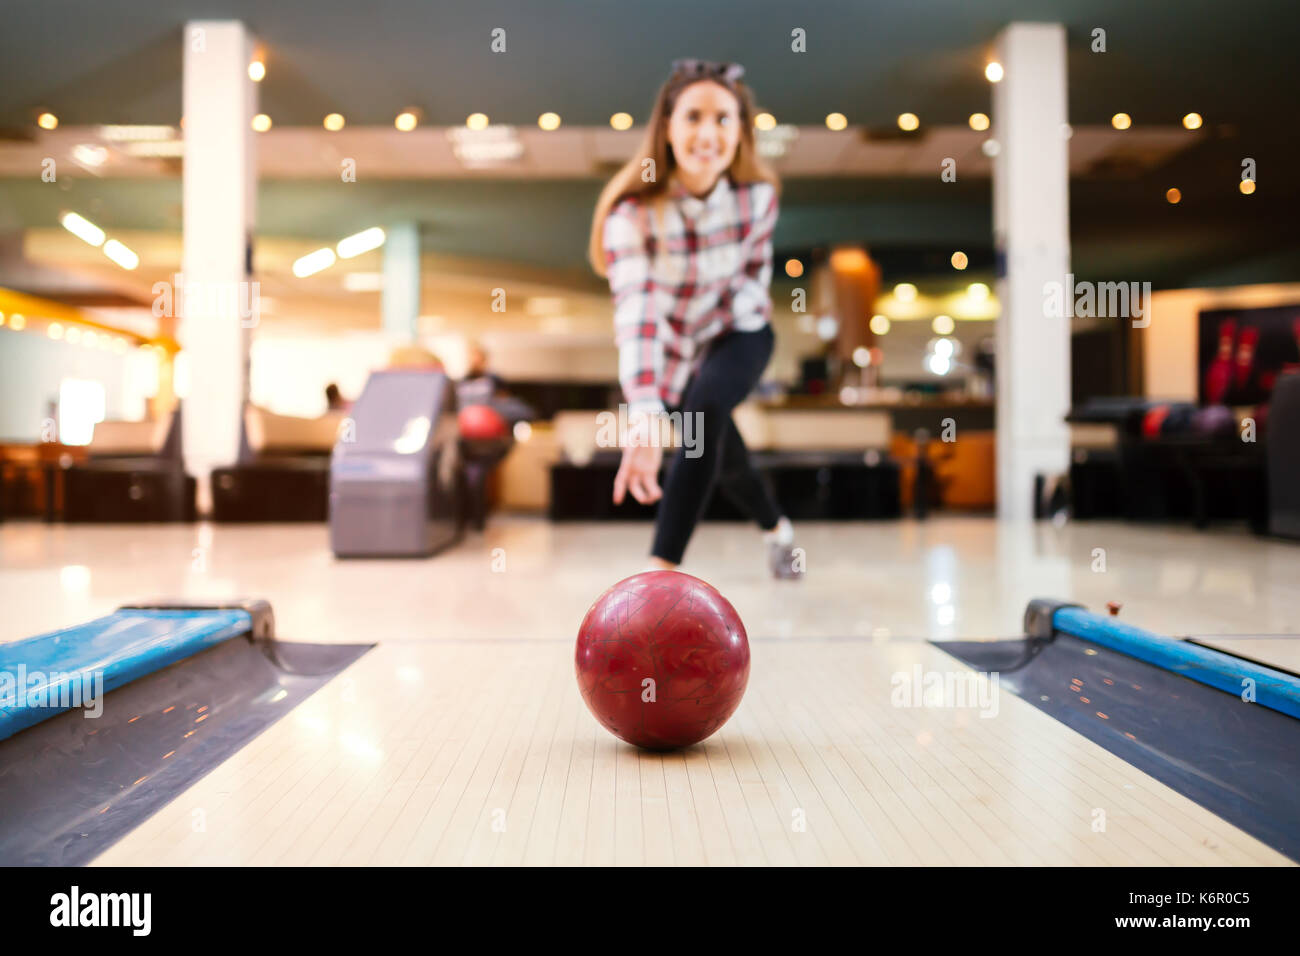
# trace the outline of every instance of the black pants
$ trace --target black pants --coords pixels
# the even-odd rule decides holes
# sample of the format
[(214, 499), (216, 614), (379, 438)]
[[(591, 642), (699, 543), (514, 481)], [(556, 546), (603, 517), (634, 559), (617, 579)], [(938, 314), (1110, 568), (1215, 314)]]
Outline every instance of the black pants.
[(476, 530), (484, 530), (487, 511), (486, 486), (489, 475), (511, 450), (513, 443), (508, 437), (504, 439), (461, 440), (460, 449), (464, 487), (463, 517)]
[(781, 515), (763, 479), (753, 465), (744, 442), (730, 415), (757, 385), (774, 349), (774, 335), (770, 325), (759, 331), (726, 333), (713, 341), (687, 387), (680, 406), (669, 411), (680, 411), (694, 429), (694, 449), (684, 446), (678, 450), (668, 472), (658, 510), (652, 556), (680, 564), (687, 545), (715, 486), (765, 530), (773, 529)]

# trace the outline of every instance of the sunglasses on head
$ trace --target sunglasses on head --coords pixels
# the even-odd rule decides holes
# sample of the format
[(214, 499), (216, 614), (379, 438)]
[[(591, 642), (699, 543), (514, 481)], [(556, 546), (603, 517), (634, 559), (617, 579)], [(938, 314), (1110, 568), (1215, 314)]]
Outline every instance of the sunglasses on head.
[(728, 82), (735, 82), (742, 78), (745, 72), (743, 65), (732, 63), (724, 63), (693, 59), (681, 59), (673, 62), (672, 67), (673, 76), (720, 78)]

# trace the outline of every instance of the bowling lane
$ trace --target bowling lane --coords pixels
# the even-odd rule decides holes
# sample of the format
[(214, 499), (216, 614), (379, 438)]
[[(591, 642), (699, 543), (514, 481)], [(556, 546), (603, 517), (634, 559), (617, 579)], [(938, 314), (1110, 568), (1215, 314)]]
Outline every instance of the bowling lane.
[[(335, 562), (319, 526), (0, 527), (0, 602), (13, 611), (0, 624), (0, 641), (79, 622), (144, 595), (263, 595), (273, 600), (283, 640), (379, 645), (99, 858), (101, 863), (549, 862), (1016, 862), (1283, 863), (1277, 854), (1014, 697), (998, 694), (996, 715), (981, 717), (981, 707), (894, 706), (893, 695), (916, 673), (970, 674), (924, 641), (1017, 635), (1025, 600), (1038, 593), (1063, 594), (1095, 607), (1116, 598), (1132, 623), (1175, 633), (1283, 633), (1294, 628), (1294, 555), (1283, 547), (1226, 536), (1103, 525), (1032, 528), (959, 517), (914, 523), (802, 526), (810, 571), (804, 583), (773, 586), (749, 528), (708, 524), (694, 543), (686, 568), (716, 585), (740, 612), (753, 642), (752, 683), (738, 712), (719, 734), (684, 754), (639, 754), (598, 728), (578, 697), (571, 658), (577, 627), (591, 602), (613, 581), (641, 569), (642, 524), (550, 526), (541, 520), (501, 517), (485, 533), (429, 561)], [(1110, 572), (1094, 572), (1096, 548), (1105, 548)]]
[[(236, 593), (271, 599), (287, 639), (320, 642), (418, 641), (468, 634), (480, 640), (572, 638), (591, 603), (609, 584), (643, 569), (648, 526), (637, 523), (550, 525), (542, 519), (501, 515), (487, 531), (428, 561), (337, 561), (329, 554), (327, 529), (319, 525), (46, 526), (26, 523), (0, 524), (0, 642), (92, 620), (124, 603), (158, 595), (226, 599)], [(937, 517), (927, 522), (804, 524), (797, 529), (810, 568), (806, 582), (773, 585), (753, 531), (740, 525), (706, 524), (682, 567), (712, 583), (736, 607), (752, 632), (795, 640), (851, 637), (941, 639), (1005, 637), (1019, 634), (1025, 603), (1040, 595), (1063, 595), (1096, 609), (1119, 600), (1123, 619), (1163, 634), (1296, 634), (1297, 562), (1294, 549), (1284, 543), (1174, 528), (1145, 528), (1095, 522), (1058, 528), (998, 524), (986, 518)], [(1098, 572), (1098, 548), (1105, 553), (1105, 571)]]
[(636, 864), (1284, 864), (1285, 858), (1009, 694), (997, 694), (991, 707), (894, 706), (895, 675), (952, 671), (951, 659), (918, 642), (753, 640), (754, 678), (739, 711), (722, 732), (687, 752), (662, 755), (638, 751), (613, 739), (588, 715), (575, 689), (569, 642), (546, 639), (486, 644), (467, 639), (381, 646), (97, 860), (100, 865), (347, 864)]
[(1243, 635), (1239, 636), (1227, 635), (1198, 636), (1192, 638), (1196, 643), (1294, 674), (1300, 675), (1300, 638), (1293, 635)]

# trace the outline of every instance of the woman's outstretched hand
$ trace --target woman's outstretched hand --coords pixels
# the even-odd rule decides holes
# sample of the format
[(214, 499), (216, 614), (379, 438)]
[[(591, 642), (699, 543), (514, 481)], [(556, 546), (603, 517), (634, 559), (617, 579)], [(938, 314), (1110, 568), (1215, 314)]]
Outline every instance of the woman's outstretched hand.
[(657, 479), (662, 461), (662, 449), (657, 443), (650, 445), (628, 444), (624, 446), (622, 460), (614, 482), (613, 502), (616, 506), (623, 502), (626, 492), (630, 490), (634, 499), (643, 504), (651, 504), (663, 497)]

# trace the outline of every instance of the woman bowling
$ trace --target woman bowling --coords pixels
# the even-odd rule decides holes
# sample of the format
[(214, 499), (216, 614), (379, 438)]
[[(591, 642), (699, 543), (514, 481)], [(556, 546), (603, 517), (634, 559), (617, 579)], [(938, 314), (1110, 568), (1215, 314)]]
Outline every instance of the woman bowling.
[[(804, 571), (793, 546), (793, 531), (754, 466), (731, 413), (756, 387), (774, 349), (769, 290), (772, 268), (772, 235), (778, 212), (778, 179), (756, 154), (751, 96), (741, 81), (741, 65), (678, 60), (658, 95), (640, 149), (604, 188), (595, 210), (589, 252), (592, 266), (611, 283), (619, 372), (630, 424), (613, 490), (613, 503), (621, 504), (627, 492), (644, 505), (660, 501), (649, 569), (676, 569), (715, 485), (762, 528), (770, 570), (778, 578), (798, 578)], [(658, 479), (663, 453), (658, 437), (663, 412), (680, 412), (684, 428), (694, 428), (694, 442), (682, 442), (661, 490)]]

